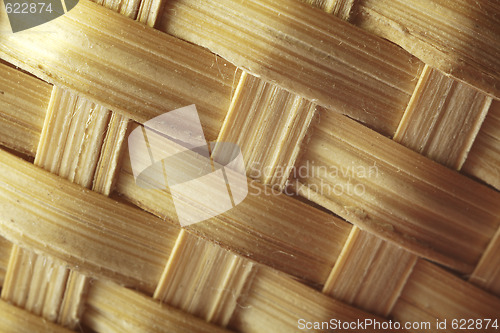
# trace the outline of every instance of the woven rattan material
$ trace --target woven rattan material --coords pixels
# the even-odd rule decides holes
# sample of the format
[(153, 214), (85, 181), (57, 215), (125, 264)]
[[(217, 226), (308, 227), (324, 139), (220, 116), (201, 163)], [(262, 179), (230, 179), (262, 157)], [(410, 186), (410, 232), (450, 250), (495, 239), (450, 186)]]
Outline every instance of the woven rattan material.
[[(496, 1), (442, 0), (330, 0), (301, 2), (297, 0), (235, 0), (97, 1), (81, 0), (75, 8), (55, 20), (18, 33), (11, 33), (4, 3), (0, 4), (0, 332), (199, 332), (402, 331), (415, 332), (460, 331), (461, 319), (469, 331), (497, 332), (500, 319), (500, 97), (500, 6)], [(155, 177), (144, 177), (142, 187), (136, 183), (127, 143), (129, 133), (155, 116), (195, 103), (207, 141), (237, 143), (245, 162), (249, 193), (241, 204), (211, 219), (180, 228), (171, 189), (157, 190)], [(333, 323), (379, 323), (342, 329)], [(178, 171), (181, 175), (190, 166), (179, 160)], [(215, 201), (223, 200), (216, 191), (207, 194)]]

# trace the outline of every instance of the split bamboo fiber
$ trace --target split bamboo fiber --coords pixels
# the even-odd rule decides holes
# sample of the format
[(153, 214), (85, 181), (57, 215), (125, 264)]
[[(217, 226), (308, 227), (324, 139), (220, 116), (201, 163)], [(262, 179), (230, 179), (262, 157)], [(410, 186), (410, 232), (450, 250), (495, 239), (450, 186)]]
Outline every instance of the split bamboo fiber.
[[(472, 331), (496, 332), (500, 319), (500, 67), (500, 6), (494, 1), (445, 0), (405, 1), (365, 0), (240, 0), (96, 1), (81, 0), (73, 10), (52, 21), (16, 34), (11, 33), (3, 1), (0, 9), (0, 332), (317, 332), (337, 330), (330, 323), (377, 322), (381, 327), (353, 328), (356, 332), (437, 332), (436, 322), (448, 321), (446, 331), (463, 331), (451, 324), (464, 319)], [(241, 149), (250, 194), (229, 211), (184, 228), (179, 225), (173, 191), (137, 186), (127, 144), (128, 134), (156, 116), (195, 103), (207, 141), (233, 142)], [(178, 162), (175, 172), (182, 176), (191, 166), (188, 160)], [(218, 192), (205, 193), (215, 202), (223, 199)], [(157, 179), (145, 177), (143, 183), (154, 188)], [(223, 154), (216, 144), (213, 155)]]

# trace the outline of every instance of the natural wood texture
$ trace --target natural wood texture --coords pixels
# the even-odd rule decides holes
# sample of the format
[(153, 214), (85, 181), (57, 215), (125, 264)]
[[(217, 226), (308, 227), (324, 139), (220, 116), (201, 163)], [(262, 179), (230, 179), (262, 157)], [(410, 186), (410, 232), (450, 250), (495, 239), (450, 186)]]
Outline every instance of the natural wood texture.
[(323, 293), (369, 312), (385, 317), (389, 315), (403, 288), (418, 257), (407, 251), (364, 231), (354, 226), (339, 258), (323, 288)]
[(360, 227), (385, 239), (394, 242), (412, 252), (462, 272), (471, 272), (500, 224), (498, 219), (500, 194), (436, 163), (380, 135), (345, 117), (332, 112), (324, 111), (319, 113), (321, 121), (315, 128), (306, 152), (298, 164), (309, 170), (308, 174), (299, 178), (295, 185), (301, 194), (334, 212)]
[(355, 0), (335, 0), (332, 10), (332, 14), (346, 21), (350, 19), (353, 6), (355, 2)]
[[(195, 103), (199, 111), (207, 139), (212, 140), (216, 138), (229, 104), (236, 73), (234, 66), (202, 48), (188, 43), (143, 25), (88, 1), (82, 0), (76, 7), (65, 15), (44, 25), (32, 28), (30, 34), (0, 34), (0, 58), (18, 66), (49, 82), (65, 87), (79, 95), (132, 119), (142, 123), (164, 112)], [(8, 21), (0, 20), (0, 29), (7, 29)], [(63, 62), (59, 55), (61, 50), (66, 50)], [(0, 5), (0, 14), (5, 15), (4, 8)], [(34, 32), (52, 30), (50, 34)]]
[(109, 119), (109, 111), (58, 87), (54, 87), (50, 104), (47, 113), (34, 164), (86, 188), (91, 188), (94, 178)]
[(118, 333), (129, 332), (147, 333), (152, 332), (179, 333), (199, 333), (203, 332), (224, 333), (229, 333), (230, 331), (218, 327), (179, 310), (169, 307), (142, 294), (111, 282), (103, 280), (95, 280), (91, 284), (87, 301), (87, 309), (84, 314), (83, 319), (84, 324), (96, 332), (114, 332)]
[(122, 1), (110, 0), (92, 0), (96, 3), (109, 9), (113, 11), (121, 14), (128, 18), (135, 19), (138, 15), (139, 9), (142, 3), (142, 0), (126, 0)]
[(494, 237), (485, 251), (480, 261), (476, 267), (470, 278), (470, 281), (491, 293), (499, 297), (500, 297), (500, 227)]
[(1, 62), (0, 63), (0, 144), (29, 155), (34, 155), (43, 125), (43, 121), (50, 97), (52, 87), (48, 84), (27, 74), (21, 72), (12, 68)]
[[(223, 124), (217, 141), (236, 143), (242, 150), (248, 176), (258, 180), (264, 184), (278, 185), (280, 189), (284, 187), (293, 168), (308, 128), (315, 113), (316, 105), (304, 99), (290, 93), (274, 85), (264, 82), (258, 78), (243, 72), (232, 100), (230, 108)], [(225, 153), (216, 146), (213, 155), (217, 156)]]
[(464, 162), (491, 104), (492, 99), (481, 92), (465, 84), (448, 77), (436, 70), (426, 66), (422, 74), (401, 122), (395, 135), (394, 140), (415, 151), (453, 169), (460, 169)]
[(362, 28), (388, 39), (397, 44), (429, 65), (470, 84), (500, 99), (500, 60), (498, 56), (500, 49), (500, 20), (497, 14), (500, 10), (500, 5), (497, 1), (479, 0), (432, 0), (428, 1), (412, 0), (362, 0), (356, 3), (357, 16), (351, 21)]
[(473, 145), (468, 157), (463, 167), (463, 171), (468, 174), (476, 177), (484, 181), (500, 191), (500, 101), (494, 100), (492, 103), (487, 115)]
[(12, 248), (12, 244), (8, 241), (2, 237), (0, 237), (0, 289), (2, 285), (3, 286), (5, 276)]
[(60, 307), (57, 322), (63, 326), (75, 329), (81, 324), (81, 319), (85, 304), (87, 291), (89, 284), (89, 278), (86, 276), (74, 270), (69, 270), (69, 274), (66, 283), (66, 288)]
[[(330, 318), (346, 322), (361, 320), (368, 318), (382, 322), (386, 320), (346, 305), (289, 278), (285, 275), (265, 267), (260, 267), (256, 273), (247, 297), (242, 300), (230, 323), (229, 327), (241, 332), (250, 333), (270, 332), (283, 333), (300, 331), (298, 328), (300, 319), (310, 322), (330, 322)], [(382, 332), (379, 330), (372, 330), (372, 332)], [(328, 331), (326, 328), (318, 331)], [(390, 329), (383, 332), (390, 332)]]
[[(187, 227), (191, 231), (205, 238), (213, 240), (239, 254), (297, 277), (321, 284), (325, 281), (349, 233), (351, 226), (343, 221), (335, 217), (262, 185), (255, 181), (249, 180), (249, 193), (245, 200), (234, 208), (212, 219)], [(123, 158), (123, 167), (117, 181), (116, 190), (128, 200), (169, 222), (176, 214), (169, 190), (153, 191), (136, 186), (132, 173), (128, 153)], [(184, 168), (179, 166), (180, 172)]]
[[(463, 330), (453, 330), (450, 323), (454, 319), (498, 319), (500, 315), (500, 299), (489, 294), (434, 265), (423, 260), (419, 260), (392, 312), (392, 316), (397, 320), (403, 322), (415, 322), (430, 321), (434, 332), (436, 319), (442, 320), (447, 319), (447, 332), (463, 332)], [(472, 330), (476, 332), (498, 332), (490, 326), (488, 330), (484, 329)], [(414, 330), (411, 332), (421, 332), (421, 330)]]
[(153, 292), (178, 233), (178, 229), (162, 220), (69, 182), (49, 173), (3, 151), (0, 151), (0, 198), (0, 232), (2, 236), (13, 242), (67, 262), (71, 267), (93, 276), (106, 276), (149, 293)]
[(47, 321), (42, 318), (1, 300), (0, 301), (0, 313), (2, 314), (0, 317), (0, 331), (4, 332), (21, 333), (46, 332), (49, 333), (73, 333), (73, 331), (66, 329), (56, 324)]
[(245, 1), (233, 0), (219, 1), (177, 0), (167, 2), (162, 20), (158, 27), (166, 32), (207, 48), (250, 73), (281, 86), (320, 105), (348, 115), (387, 135), (394, 133), (416, 83), (422, 64), (398, 47), (363, 31), (329, 14), (295, 0), (249, 0)]
[(101, 150), (93, 181), (92, 189), (107, 196), (109, 196), (116, 180), (116, 177), (119, 171), (119, 165), (125, 144), (124, 143), (127, 133), (129, 120), (126, 118), (118, 114), (113, 112), (110, 118)]
[(4, 285), (1, 296), (3, 300), (11, 302), (15, 305), (52, 322), (56, 321), (59, 314), (59, 310), (66, 287), (66, 283), (69, 271), (62, 262), (41, 256), (38, 256), (34, 253), (20, 248), (14, 244), (12, 251)]
[(247, 280), (252, 276), (253, 263), (224, 249), (216, 244), (197, 237), (181, 230), (175, 246), (170, 256), (154, 295), (156, 299), (192, 314), (209, 322), (226, 327), (237, 305), (237, 300), (247, 284)]

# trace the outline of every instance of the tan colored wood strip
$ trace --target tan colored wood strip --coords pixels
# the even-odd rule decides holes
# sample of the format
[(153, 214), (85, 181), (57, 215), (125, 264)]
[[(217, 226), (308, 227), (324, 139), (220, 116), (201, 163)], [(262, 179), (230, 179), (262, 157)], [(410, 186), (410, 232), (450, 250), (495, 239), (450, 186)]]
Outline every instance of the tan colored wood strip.
[(218, 245), (197, 237), (181, 230), (177, 241), (163, 273), (154, 295), (154, 298), (174, 307), (185, 311), (209, 322), (226, 327), (237, 305), (237, 301), (252, 274), (252, 270), (255, 264), (222, 248)]
[[(239, 205), (219, 216), (186, 228), (191, 231), (208, 239), (213, 240), (237, 253), (300, 278), (322, 284), (326, 279), (347, 237), (351, 227), (348, 223), (277, 191), (271, 191), (258, 182), (249, 180), (249, 194)], [(126, 153), (123, 160), (123, 167), (117, 182), (116, 191), (128, 200), (167, 221), (171, 221), (172, 216), (177, 214), (168, 189), (161, 191), (153, 191), (136, 186), (130, 165), (130, 159)], [(150, 179), (151, 184), (155, 184), (155, 180)], [(184, 167), (179, 166), (181, 172)]]
[(141, 5), (142, 1), (140, 0), (126, 0), (122, 1), (112, 0), (92, 0), (96, 3), (122, 15), (128, 18), (135, 19), (138, 15), (139, 9)]
[(2, 285), (3, 286), (9, 260), (11, 251), (12, 249), (12, 243), (11, 243), (2, 237), (0, 237), (0, 289)]
[(388, 317), (404, 286), (418, 258), (404, 249), (366, 232), (354, 227), (346, 244), (323, 289), (323, 293), (364, 310), (384, 317)]
[[(277, 84), (320, 105), (348, 115), (387, 135), (393, 135), (416, 83), (422, 64), (398, 47), (363, 31), (329, 14), (295, 0), (251, 0), (245, 1), (233, 0), (223, 1), (213, 0), (201, 2), (194, 0), (166, 2), (164, 16), (158, 28), (176, 36), (207, 48), (250, 73)], [(227, 13), (245, 13), (235, 17)]]
[(336, 0), (332, 9), (332, 14), (342, 19), (342, 20), (349, 21), (354, 4), (356, 0)]
[(481, 259), (470, 278), (470, 281), (491, 293), (499, 297), (500, 297), (500, 227), (499, 229), (483, 254)]
[[(490, 319), (494, 320), (500, 318), (500, 299), (493, 296), (467, 282), (436, 266), (423, 260), (419, 260), (403, 291), (401, 296), (394, 308), (392, 315), (396, 320), (403, 322), (418, 322), (427, 321), (431, 322), (433, 331), (436, 331), (436, 319), (442, 320), (447, 319), (446, 331), (453, 332), (459, 332), (464, 331), (452, 329), (452, 319)], [(484, 328), (471, 331), (484, 332), (498, 332), (490, 325), (489, 329)], [(411, 332), (421, 332), (421, 330), (414, 330)]]
[(41, 316), (52, 322), (56, 321), (58, 316), (58, 312), (66, 287), (66, 282), (69, 271), (61, 262), (48, 257), (38, 256), (30, 251), (22, 249), (14, 245), (11, 255), (5, 283), (1, 295), (3, 300), (13, 302), (13, 304), (27, 310), (36, 315)]
[(110, 195), (119, 172), (119, 167), (124, 147), (127, 145), (124, 143), (128, 132), (127, 132), (129, 121), (128, 119), (118, 114), (113, 112), (110, 118), (97, 165), (92, 187), (93, 190), (108, 196)]
[(423, 71), (411, 100), (395, 135), (394, 140), (415, 151), (453, 169), (460, 169), (464, 162), (491, 104), (492, 99), (481, 92), (465, 84), (448, 77), (436, 70), (426, 66)]
[(106, 276), (125, 284), (152, 293), (161, 274), (162, 270), (177, 236), (178, 229), (157, 218), (78, 186), (49, 173), (3, 151), (0, 151), (0, 203), (0, 232), (2, 236), (13, 242), (57, 258), (70, 264), (73, 268), (77, 267), (84, 273), (99, 276)]
[[(198, 46), (193, 45), (143, 25), (88, 1), (83, 0), (72, 10), (65, 15), (44, 25), (32, 29), (33, 34), (0, 34), (0, 57), (24, 69), (49, 82), (63, 86), (79, 95), (132, 119), (142, 123), (164, 112), (195, 103), (198, 108), (207, 139), (215, 140), (230, 103), (230, 97), (236, 73), (236, 67)], [(61, 49), (71, 50), (64, 53), (65, 61), (61, 62), (59, 54)], [(1, 20), (0, 29), (5, 29), (8, 23)], [(35, 32), (48, 30), (55, 32), (48, 34)]]
[(315, 129), (307, 150), (298, 166), (308, 169), (309, 173), (301, 177), (296, 184), (300, 193), (360, 227), (385, 239), (394, 242), (412, 252), (462, 272), (471, 272), (497, 229), (498, 221), (500, 194), (420, 155), (378, 134), (347, 118), (332, 112), (320, 112), (320, 122)]
[(66, 289), (60, 306), (57, 321), (60, 325), (73, 328), (74, 329), (80, 325), (86, 299), (87, 290), (89, 286), (89, 278), (85, 275), (81, 274), (74, 270), (70, 270), (66, 285)]
[(29, 75), (12, 68), (4, 63), (0, 62), (0, 144), (29, 155), (35, 154), (43, 123), (50, 97), (52, 86)]
[(494, 100), (473, 145), (468, 157), (463, 167), (463, 171), (468, 174), (478, 178), (484, 181), (498, 190), (500, 190), (500, 101)]
[(352, 21), (357, 25), (367, 30), (390, 40), (399, 45), (431, 66), (440, 70), (453, 77), (466, 82), (500, 99), (500, 61), (498, 55), (500, 51), (500, 22), (497, 14), (500, 10), (498, 2), (485, 0), (434, 0), (430, 1), (410, 0), (363, 0), (357, 6), (357, 17)]
[[(279, 333), (298, 332), (305, 330), (307, 322), (309, 330), (318, 332), (335, 331), (324, 326), (323, 322), (329, 322), (333, 319), (338, 321), (347, 322), (369, 319), (375, 320), (381, 323), (386, 320), (340, 302), (308, 287), (280, 273), (266, 267), (258, 268), (247, 296), (241, 299), (240, 304), (229, 326), (237, 331), (248, 333), (254, 333), (267, 331)], [(311, 327), (316, 322), (324, 328), (311, 329)], [(381, 332), (383, 331), (374, 329), (369, 332)], [(382, 330), (387, 333), (392, 330)]]
[(69, 333), (74, 332), (47, 321), (42, 318), (1, 300), (0, 301), (0, 313), (3, 313), (0, 317), (0, 331), (4, 332), (21, 333), (43, 332), (58, 333)]
[(227, 333), (230, 331), (208, 323), (201, 319), (195, 317), (184, 312), (165, 305), (135, 291), (123, 287), (111, 282), (104, 280), (95, 280), (91, 285), (87, 301), (87, 309), (84, 314), (83, 319), (84, 324), (96, 332), (114, 332), (118, 333), (131, 331), (136, 332), (194, 333), (202, 332)]
[[(258, 78), (243, 72), (229, 110), (223, 124), (217, 141), (235, 143), (241, 148), (248, 176), (258, 180), (265, 184), (278, 185), (280, 189), (285, 186), (302, 146), (304, 138), (315, 113), (316, 105), (304, 99), (290, 93), (274, 85), (264, 82)], [(213, 154), (216, 158), (226, 153), (216, 145)]]
[(54, 87), (50, 104), (48, 110), (34, 163), (53, 173), (87, 188), (91, 188), (99, 159), (99, 155), (104, 140), (109, 117), (109, 111), (87, 100), (60, 88)]
[(336, 0), (304, 0), (302, 1), (313, 6), (321, 9), (326, 12), (331, 13), (332, 13), (334, 7), (337, 2)]

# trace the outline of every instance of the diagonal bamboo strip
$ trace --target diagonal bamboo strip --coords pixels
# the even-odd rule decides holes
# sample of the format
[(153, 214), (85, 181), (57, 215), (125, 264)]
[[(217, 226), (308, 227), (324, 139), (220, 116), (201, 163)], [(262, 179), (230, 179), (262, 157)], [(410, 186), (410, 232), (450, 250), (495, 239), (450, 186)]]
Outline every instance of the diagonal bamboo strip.
[(2, 197), (0, 215), (1, 235), (13, 242), (61, 259), (84, 273), (111, 278), (149, 293), (153, 292), (179, 230), (159, 219), (71, 183), (0, 150), (0, 196)]
[[(229, 105), (231, 92), (237, 68), (206, 50), (150, 28), (88, 1), (83, 0), (67, 14), (42, 26), (33, 28), (30, 34), (0, 34), (0, 57), (50, 82), (55, 83), (93, 101), (142, 123), (158, 115), (185, 105), (197, 104), (207, 139), (214, 141)], [(61, 50), (70, 50), (65, 53), (65, 61), (61, 63), (59, 55)], [(0, 29), (5, 28), (6, 22), (1, 20)], [(103, 91), (111, 93), (103, 95)], [(0, 5), (0, 11), (5, 10)], [(48, 29), (53, 32), (45, 33)]]
[(411, 100), (395, 135), (394, 140), (415, 151), (453, 169), (460, 169), (464, 162), (491, 104), (492, 99), (479, 91), (444, 75), (426, 65), (423, 71)]
[(143, 333), (154, 332), (177, 333), (195, 333), (200, 332), (229, 333), (230, 331), (205, 322), (204, 320), (195, 317), (184, 312), (161, 304), (144, 295), (111, 282), (103, 280), (95, 280), (91, 285), (87, 301), (88, 308), (85, 312), (82, 320), (86, 326), (97, 332), (114, 332), (118, 333), (127, 332), (134, 332)]
[(47, 321), (42, 318), (10, 304), (0, 299), (0, 313), (2, 314), (0, 317), (0, 331), (5, 332), (27, 333), (40, 332), (63, 333), (70, 333), (75, 332), (62, 327)]
[[(250, 180), (248, 197), (236, 207), (212, 219), (187, 227), (187, 229), (203, 237), (217, 242), (235, 252), (299, 278), (322, 284), (325, 280), (338, 255), (351, 227), (348, 223), (279, 192), (264, 186), (258, 182)], [(128, 200), (154, 214), (169, 221), (176, 213), (169, 191), (152, 191), (136, 186), (131, 170), (129, 156), (125, 155), (122, 169), (117, 182), (116, 190)], [(155, 179), (150, 179), (151, 184), (155, 184)], [(179, 170), (183, 170), (185, 166), (179, 166)]]
[(490, 109), (468, 156), (463, 168), (466, 173), (482, 180), (499, 190), (500, 190), (500, 105), (500, 101), (494, 100), (491, 105)]
[(241, 257), (231, 253), (217, 245), (189, 234), (182, 229), (154, 294), (154, 298), (220, 326), (226, 327), (237, 305), (237, 301), (252, 274), (254, 263), (248, 261)]
[(402, 290), (417, 260), (416, 256), (396, 246), (354, 226), (339, 258), (323, 288), (323, 293), (367, 311), (384, 317), (388, 317)]
[[(298, 155), (307, 130), (315, 113), (316, 105), (306, 100), (292, 94), (274, 85), (266, 83), (255, 77), (244, 72), (241, 77), (217, 140), (219, 142), (229, 142), (236, 143), (242, 150), (248, 176), (257, 179), (264, 184), (278, 185), (281, 189), (285, 186)], [(216, 146), (212, 155), (217, 156), (225, 153)]]
[(427, 64), (500, 99), (500, 61), (498, 55), (500, 51), (500, 22), (497, 14), (500, 10), (498, 2), (485, 0), (432, 0), (428, 1), (412, 0), (364, 0), (357, 3), (358, 14), (351, 21), (355, 24), (382, 37), (386, 38), (399, 45), (422, 60)]
[(12, 68), (1, 62), (0, 64), (0, 144), (24, 153), (31, 155), (35, 154), (43, 123), (44, 116), (50, 99), (50, 94), (52, 87), (48, 84)]
[(369, 34), (335, 17), (296, 0), (281, 1), (275, 0), (251, 0), (243, 1), (233, 0), (217, 1), (178, 0), (166, 3), (163, 19), (158, 27), (166, 32), (207, 48), (247, 71), (268, 81), (276, 83), (287, 89), (320, 105), (348, 115), (387, 135), (394, 133), (416, 82), (422, 64), (395, 45)]
[[(306, 153), (299, 164), (309, 169), (309, 174), (299, 179), (296, 184), (300, 193), (359, 226), (385, 239), (390, 240), (413, 252), (463, 272), (471, 272), (498, 227), (498, 219), (500, 194), (472, 181), (409, 150), (345, 117), (329, 111), (320, 113), (320, 123), (316, 127)], [(345, 169), (353, 163), (357, 168)]]
[[(436, 318), (441, 320), (447, 319), (447, 332), (463, 332), (463, 330), (454, 330), (451, 326), (452, 319), (498, 319), (500, 315), (500, 299), (495, 297), (426, 261), (419, 260), (412, 273), (392, 313), (396, 320), (410, 322), (430, 321), (435, 332), (436, 330)], [(498, 332), (490, 324), (490, 329), (480, 329), (472, 331), (489, 332)], [(417, 329), (411, 332), (422, 332)]]

